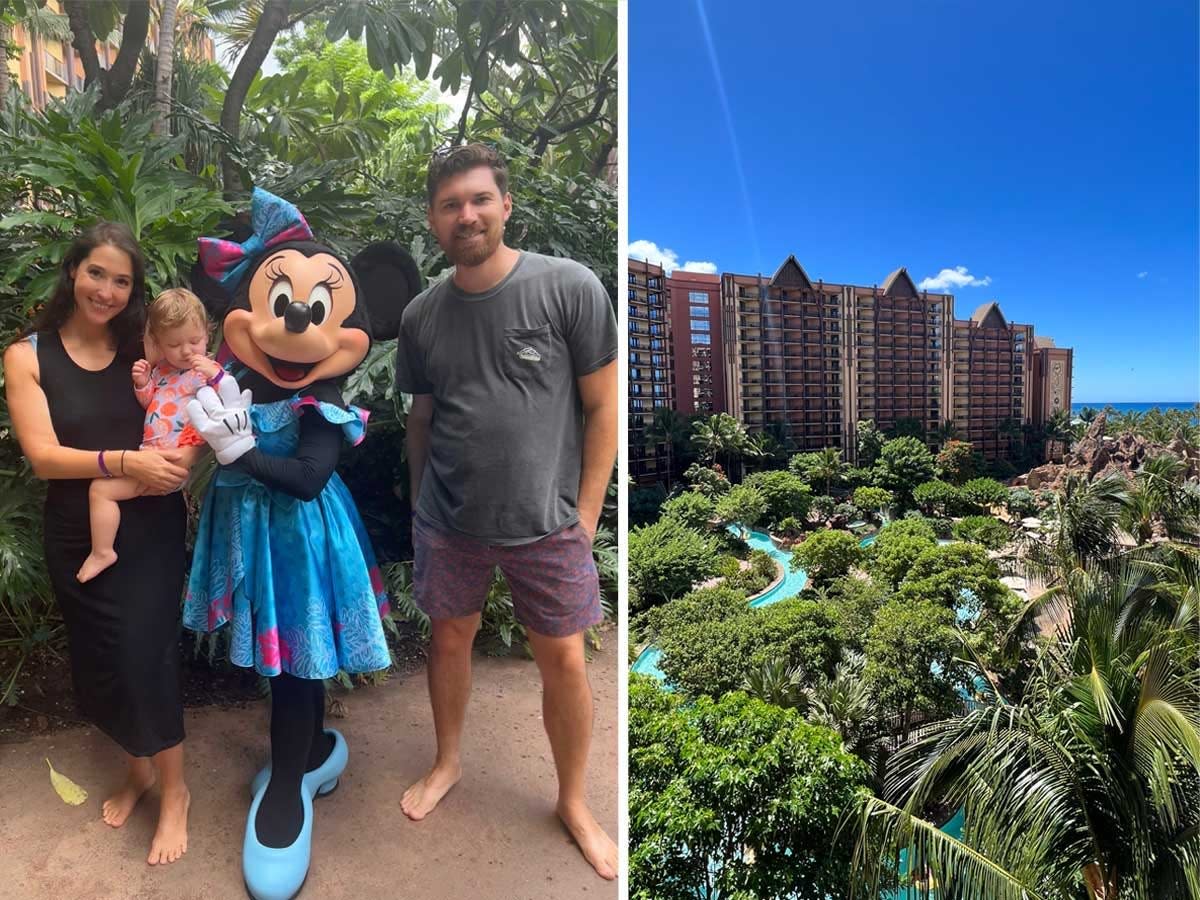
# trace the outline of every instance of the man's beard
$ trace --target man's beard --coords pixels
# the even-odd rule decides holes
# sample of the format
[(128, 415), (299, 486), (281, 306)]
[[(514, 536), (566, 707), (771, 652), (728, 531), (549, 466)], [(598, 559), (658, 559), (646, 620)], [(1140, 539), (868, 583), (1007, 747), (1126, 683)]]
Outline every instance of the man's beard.
[(480, 265), (492, 256), (498, 249), (503, 238), (503, 226), (499, 225), (482, 232), (482, 240), (477, 241), (468, 246), (460, 245), (457, 232), (452, 236), (449, 246), (443, 245), (443, 250), (450, 262), (457, 266), (472, 267)]

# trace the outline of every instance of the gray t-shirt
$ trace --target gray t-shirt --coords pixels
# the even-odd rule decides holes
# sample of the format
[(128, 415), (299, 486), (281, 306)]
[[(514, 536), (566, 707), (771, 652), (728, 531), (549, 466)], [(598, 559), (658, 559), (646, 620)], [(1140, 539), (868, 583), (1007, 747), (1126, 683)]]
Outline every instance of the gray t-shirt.
[(612, 362), (617, 356), (616, 324), (610, 299), (594, 273), (575, 262), (523, 251), (511, 272), (491, 290), (476, 295), (463, 292), (448, 278), (414, 298), (403, 314), (398, 344), (396, 384), (402, 392), (433, 395), (434, 406), (429, 453), (416, 510), (429, 522), (497, 545), (515, 545), (534, 541), (575, 522), (583, 443), (583, 414), (576, 379)]

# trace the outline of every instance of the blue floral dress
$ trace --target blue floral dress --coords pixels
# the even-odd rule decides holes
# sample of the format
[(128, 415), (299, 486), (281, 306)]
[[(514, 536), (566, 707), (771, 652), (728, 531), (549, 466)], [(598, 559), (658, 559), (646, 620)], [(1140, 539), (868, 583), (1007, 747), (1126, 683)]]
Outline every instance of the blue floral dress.
[[(219, 467), (203, 503), (183, 614), (183, 624), (193, 631), (210, 632), (228, 622), (232, 623), (231, 661), (269, 677), (285, 672), (304, 679), (332, 678), (340, 668), (353, 674), (387, 669), (391, 660), (380, 619), (388, 612), (387, 596), (368, 537), (350, 493), (335, 472), (315, 500), (305, 502), (271, 489), (244, 474)], [(287, 400), (251, 406), (250, 415), (260, 452), (288, 457), (298, 449), (300, 414), (316, 414), (341, 427), (348, 441), (357, 445), (365, 434), (366, 413), (353, 407), (347, 409), (298, 395)]]

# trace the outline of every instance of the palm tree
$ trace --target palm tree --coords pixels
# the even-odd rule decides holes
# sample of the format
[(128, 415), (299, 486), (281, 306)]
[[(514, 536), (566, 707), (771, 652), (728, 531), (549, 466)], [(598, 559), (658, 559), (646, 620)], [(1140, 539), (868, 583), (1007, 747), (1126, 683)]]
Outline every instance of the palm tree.
[[(1022, 697), (1011, 701), (994, 694), (966, 713), (934, 725), (897, 753), (890, 766), (885, 796), (864, 801), (852, 877), (865, 896), (878, 896), (902, 850), (910, 872), (927, 873), (944, 895), (981, 900), (1031, 898), (1075, 900), (1085, 894), (1092, 900), (1149, 900), (1200, 896), (1200, 806), (1193, 801), (1200, 788), (1200, 673), (1195, 664), (1197, 636), (1143, 611), (1157, 588), (1149, 574), (1128, 563), (1110, 571), (1095, 566), (1069, 573), (1062, 592), (1069, 614), (1054, 639), (1040, 651)], [(920, 816), (933, 802), (963, 808), (964, 826), (961, 840), (946, 834)]]
[(1046, 441), (1062, 445), (1064, 454), (1069, 450), (1075, 434), (1070, 415), (1066, 410), (1060, 410), (1052, 415), (1045, 423), (1043, 427), (1043, 436)]
[(1089, 482), (1084, 476), (1075, 474), (1068, 475), (1043, 516), (1051, 524), (1048, 533), (1029, 542), (1025, 559), (1027, 568), (1049, 584), (1061, 581), (1066, 573), (1114, 558), (1120, 551), (1120, 529), (1123, 510), (1128, 498), (1128, 484), (1120, 472), (1115, 472)]
[(943, 446), (951, 440), (955, 440), (959, 438), (959, 432), (953, 420), (947, 419), (942, 424), (935, 428), (931, 435), (937, 440), (939, 446)]
[(1085, 425), (1089, 425), (1096, 419), (1100, 412), (1091, 406), (1083, 406), (1079, 413), (1079, 418)]
[(693, 425), (692, 443), (706, 460), (711, 461), (724, 457), (726, 464), (726, 470), (732, 478), (732, 463), (735, 457), (741, 456), (745, 451), (748, 443), (746, 433), (742, 425), (730, 414), (720, 413), (706, 419), (697, 420)]
[(808, 473), (810, 478), (823, 479), (825, 483), (825, 494), (830, 495), (832, 482), (840, 480), (847, 466), (842, 457), (841, 451), (836, 448), (827, 447), (816, 453), (812, 454), (808, 466)]
[(168, 118), (171, 106), (172, 77), (174, 60), (176, 13), (179, 0), (162, 0), (158, 13), (158, 29), (157, 68), (155, 78), (155, 97), (154, 104), (156, 117), (153, 130), (157, 134), (169, 134), (169, 125)]
[(880, 746), (881, 724), (876, 714), (877, 708), (863, 675), (865, 659), (861, 654), (846, 652), (843, 659), (838, 663), (833, 678), (821, 677), (804, 693), (808, 708), (807, 717), (810, 722), (831, 728), (841, 736), (844, 749), (868, 761), (876, 759)]
[(1163, 454), (1146, 460), (1135, 474), (1125, 499), (1122, 525), (1139, 544), (1146, 544), (1155, 538), (1194, 539), (1197, 531), (1196, 506), (1185, 489), (1186, 464), (1181, 459), (1169, 454)]
[(675, 468), (675, 462), (678, 450), (685, 445), (690, 431), (688, 419), (669, 407), (659, 407), (655, 409), (652, 423), (646, 428), (645, 437), (647, 446), (651, 447), (662, 442), (667, 446), (667, 491), (671, 490)]

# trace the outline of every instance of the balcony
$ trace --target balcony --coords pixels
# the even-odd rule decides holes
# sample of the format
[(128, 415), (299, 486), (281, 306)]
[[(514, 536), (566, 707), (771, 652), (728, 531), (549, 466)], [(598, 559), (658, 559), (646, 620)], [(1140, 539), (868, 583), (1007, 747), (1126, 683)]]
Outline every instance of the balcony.
[(52, 76), (58, 81), (64, 85), (69, 86), (66, 65), (63, 60), (58, 59), (53, 56), (47, 51), (43, 51), (44, 55), (45, 69), (46, 73)]

